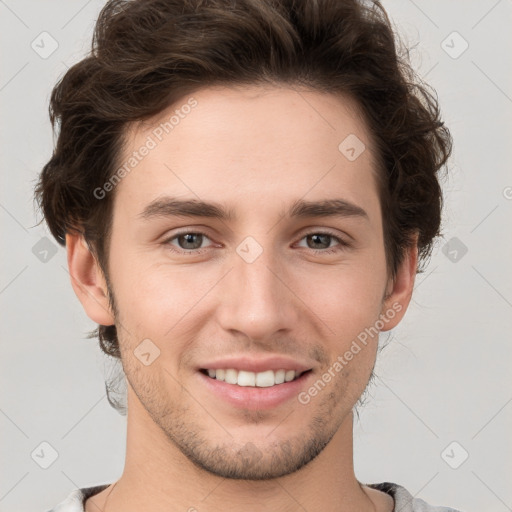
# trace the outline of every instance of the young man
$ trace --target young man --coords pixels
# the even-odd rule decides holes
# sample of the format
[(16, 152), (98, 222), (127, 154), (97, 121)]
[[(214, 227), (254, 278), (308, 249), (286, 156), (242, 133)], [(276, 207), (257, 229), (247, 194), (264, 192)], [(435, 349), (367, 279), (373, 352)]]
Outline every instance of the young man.
[(380, 333), (398, 325), (407, 310), (420, 262), (427, 259), (440, 224), (441, 191), (436, 173), (451, 154), (451, 136), (439, 118), (438, 105), (425, 88), (413, 83), (411, 69), (397, 57), (391, 26), (381, 5), (345, 0), (140, 0), (112, 1), (105, 6), (98, 20), (91, 55), (70, 69), (54, 90), (51, 100), (51, 120), (61, 128), (54, 153), (42, 173), (36, 194), (53, 235), (67, 247), (71, 283), (88, 316), (97, 323), (102, 350), (121, 359), (127, 383), (127, 448), (124, 472), (118, 482), (75, 490), (54, 512), (217, 511), (245, 510), (298, 511), (447, 511), (452, 509), (431, 507), (396, 483), (362, 484), (355, 477), (353, 463), (353, 409), (372, 376)]

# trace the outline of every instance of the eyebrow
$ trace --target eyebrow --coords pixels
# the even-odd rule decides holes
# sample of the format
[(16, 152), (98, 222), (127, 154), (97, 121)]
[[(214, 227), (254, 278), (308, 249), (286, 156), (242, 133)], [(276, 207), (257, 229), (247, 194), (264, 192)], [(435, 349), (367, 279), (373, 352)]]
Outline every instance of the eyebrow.
[[(154, 200), (148, 204), (139, 215), (142, 219), (147, 220), (160, 217), (203, 217), (232, 222), (236, 220), (236, 215), (233, 209), (228, 209), (216, 202), (207, 202), (194, 199), (182, 200), (168, 196)], [(307, 201), (299, 199), (292, 204), (287, 213), (288, 218), (349, 217), (354, 217), (369, 220), (369, 216), (363, 208), (344, 199), (332, 199), (317, 201)]]

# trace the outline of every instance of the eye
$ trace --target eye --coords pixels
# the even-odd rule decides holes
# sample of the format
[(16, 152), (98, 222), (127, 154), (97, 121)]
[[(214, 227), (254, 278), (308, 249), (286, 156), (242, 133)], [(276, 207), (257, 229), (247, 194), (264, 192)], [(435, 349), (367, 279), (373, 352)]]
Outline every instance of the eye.
[[(184, 231), (164, 240), (163, 244), (169, 247), (172, 252), (183, 254), (200, 254), (209, 248), (207, 247), (201, 247), (205, 239), (210, 240), (208, 236), (202, 232), (196, 232)], [(303, 237), (301, 241), (307, 239), (307, 248), (311, 249), (316, 254), (330, 254), (338, 252), (350, 247), (350, 244), (334, 234), (327, 232), (311, 232)], [(335, 240), (337, 244), (331, 248), (331, 241)]]
[[(184, 232), (173, 235), (171, 238), (166, 239), (163, 243), (169, 246), (171, 251), (183, 254), (189, 253), (192, 254), (198, 254), (202, 252), (201, 245), (205, 238), (209, 240), (206, 234), (201, 232)], [(172, 243), (176, 240), (179, 249), (174, 248), (177, 246)]]
[[(306, 239), (308, 248), (312, 249), (314, 253), (319, 254), (328, 254), (335, 253), (344, 249), (345, 248), (350, 246), (349, 244), (339, 237), (331, 233), (327, 232), (313, 232), (308, 234), (300, 240)], [(334, 240), (339, 243), (332, 248), (330, 248), (330, 240)], [(310, 247), (309, 241), (314, 246)], [(323, 248), (322, 246), (328, 246)]]

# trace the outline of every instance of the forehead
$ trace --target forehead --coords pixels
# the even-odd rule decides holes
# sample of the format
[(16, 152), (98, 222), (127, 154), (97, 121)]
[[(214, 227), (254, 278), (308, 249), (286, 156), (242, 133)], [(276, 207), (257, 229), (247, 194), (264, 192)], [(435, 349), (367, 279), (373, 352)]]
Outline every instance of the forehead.
[[(249, 209), (274, 201), (279, 209), (285, 204), (303, 197), (310, 200), (342, 197), (354, 203), (378, 202), (373, 145), (357, 104), (349, 97), (313, 91), (282, 87), (240, 86), (204, 88), (184, 97), (150, 120), (132, 126), (127, 130), (121, 163), (128, 170), (116, 189), (116, 202), (129, 202), (131, 208), (140, 208), (161, 195), (200, 199), (210, 199), (229, 205), (239, 204), (236, 208)], [(131, 168), (125, 164), (139, 152), (138, 159)]]

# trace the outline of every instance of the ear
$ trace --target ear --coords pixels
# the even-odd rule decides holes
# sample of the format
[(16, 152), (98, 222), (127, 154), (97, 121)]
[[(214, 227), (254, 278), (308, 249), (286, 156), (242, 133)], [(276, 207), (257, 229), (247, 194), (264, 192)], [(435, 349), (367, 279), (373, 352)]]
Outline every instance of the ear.
[(407, 249), (402, 262), (397, 270), (397, 274), (394, 280), (390, 278), (387, 284), (386, 295), (383, 301), (383, 307), (380, 315), (387, 318), (381, 331), (388, 331), (397, 326), (404, 316), (410, 302), (412, 296), (417, 268), (418, 258), (418, 248), (417, 244), (418, 238), (418, 232), (414, 237), (414, 242), (412, 246)]
[(105, 278), (100, 266), (96, 259), (90, 250), (82, 235), (76, 234), (66, 234), (67, 260), (72, 286), (86, 313), (90, 319), (99, 324), (108, 326), (114, 324), (114, 316), (109, 303), (107, 287)]

